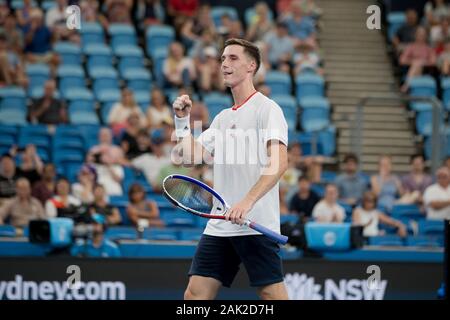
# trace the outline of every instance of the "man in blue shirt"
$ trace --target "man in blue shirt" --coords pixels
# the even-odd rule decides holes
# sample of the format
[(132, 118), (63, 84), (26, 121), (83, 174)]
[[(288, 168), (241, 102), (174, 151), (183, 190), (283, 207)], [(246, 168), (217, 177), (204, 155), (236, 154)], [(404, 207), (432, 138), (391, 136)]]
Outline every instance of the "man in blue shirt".
[(93, 234), (92, 239), (86, 240), (77, 240), (75, 244), (71, 247), (71, 255), (81, 257), (91, 257), (112, 258), (116, 258), (121, 256), (120, 250), (116, 244), (104, 238), (105, 224), (104, 226), (105, 218), (98, 214), (94, 214), (92, 218), (94, 222), (93, 225)]
[(356, 205), (362, 198), (363, 193), (368, 190), (368, 183), (366, 179), (358, 172), (358, 159), (356, 155), (352, 154), (347, 154), (344, 158), (344, 172), (336, 177), (335, 183), (338, 188), (340, 200), (352, 206)]
[(287, 26), (290, 35), (294, 38), (296, 47), (303, 44), (311, 46), (312, 48), (316, 48), (316, 42), (315, 35), (316, 31), (314, 19), (308, 16), (304, 16), (302, 10), (301, 5), (302, 7), (301, 1), (293, 1), (291, 5), (292, 14), (283, 21)]

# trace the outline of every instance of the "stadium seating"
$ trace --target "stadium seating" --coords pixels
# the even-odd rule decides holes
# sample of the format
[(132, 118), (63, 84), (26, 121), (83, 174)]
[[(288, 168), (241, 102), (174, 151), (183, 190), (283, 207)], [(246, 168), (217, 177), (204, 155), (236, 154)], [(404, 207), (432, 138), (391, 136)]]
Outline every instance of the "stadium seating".
[(137, 45), (137, 41), (135, 29), (131, 25), (125, 24), (113, 23), (109, 25), (108, 33), (111, 37), (111, 45), (114, 50), (116, 50), (120, 47), (125, 46), (133, 46)]
[(313, 74), (300, 74), (295, 78), (296, 86), (296, 94), (299, 101), (304, 98), (313, 96), (314, 97), (318, 96), (319, 98), (324, 96), (325, 85), (323, 77), (319, 75)]
[(174, 41), (175, 37), (175, 31), (172, 26), (164, 25), (153, 25), (146, 28), (146, 48), (148, 56), (154, 59), (157, 57), (157, 53), (159, 49), (163, 49), (167, 50), (167, 47)]
[(291, 80), (288, 74), (278, 71), (271, 71), (266, 74), (265, 78), (265, 82), (267, 86), (271, 89), (271, 95), (290, 95), (292, 89)]
[(99, 44), (104, 43), (105, 40), (102, 26), (99, 23), (95, 22), (84, 22), (82, 27), (79, 31), (81, 35), (81, 39), (83, 47), (86, 47), (87, 45), (94, 44)]
[(387, 16), (387, 21), (389, 25), (388, 28), (388, 36), (389, 40), (392, 40), (398, 30), (406, 21), (406, 16), (404, 12), (389, 12)]
[(63, 66), (64, 65), (73, 65), (77, 66), (81, 65), (81, 48), (78, 46), (70, 42), (58, 42), (54, 44), (53, 50), (61, 57)]
[(403, 246), (404, 242), (402, 238), (398, 236), (394, 235), (387, 235), (383, 236), (379, 236), (369, 237), (369, 245), (384, 246)]

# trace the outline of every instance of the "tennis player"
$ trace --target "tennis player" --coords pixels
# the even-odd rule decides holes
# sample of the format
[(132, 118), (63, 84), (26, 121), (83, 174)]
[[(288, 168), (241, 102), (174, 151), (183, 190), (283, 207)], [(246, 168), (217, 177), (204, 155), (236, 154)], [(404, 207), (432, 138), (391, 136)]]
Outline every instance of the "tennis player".
[(213, 120), (209, 129), (204, 131), (197, 139), (193, 138), (189, 124), (192, 103), (188, 95), (182, 95), (172, 103), (175, 114), (175, 131), (179, 142), (178, 147), (185, 163), (191, 164), (203, 155), (205, 151), (214, 156), (214, 188), (232, 206), (226, 215), (226, 220), (213, 219), (209, 220), (197, 248), (189, 273), (189, 283), (184, 295), (184, 299), (214, 299), (221, 286), (230, 287), (239, 269), (240, 263), (244, 264), (252, 287), (256, 288), (261, 299), (289, 299), (283, 281), (282, 264), (279, 245), (266, 237), (251, 229), (243, 226), (243, 218), (248, 218), (280, 234), (280, 215), (278, 181), (287, 168), (287, 124), (281, 109), (274, 101), (255, 90), (253, 78), (261, 63), (260, 50), (250, 42), (240, 39), (231, 39), (226, 41), (221, 59), (221, 70), (225, 85), (231, 89), (235, 105), (221, 111)]

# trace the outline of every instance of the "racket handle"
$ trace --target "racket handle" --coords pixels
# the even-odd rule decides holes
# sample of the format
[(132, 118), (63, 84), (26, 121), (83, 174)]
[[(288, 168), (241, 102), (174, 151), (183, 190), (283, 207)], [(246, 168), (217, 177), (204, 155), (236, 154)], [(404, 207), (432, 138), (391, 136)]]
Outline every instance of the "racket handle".
[(249, 220), (247, 220), (245, 224), (249, 227), (261, 233), (274, 241), (283, 245), (287, 243), (288, 239), (288, 237), (277, 233), (255, 222), (253, 222)]

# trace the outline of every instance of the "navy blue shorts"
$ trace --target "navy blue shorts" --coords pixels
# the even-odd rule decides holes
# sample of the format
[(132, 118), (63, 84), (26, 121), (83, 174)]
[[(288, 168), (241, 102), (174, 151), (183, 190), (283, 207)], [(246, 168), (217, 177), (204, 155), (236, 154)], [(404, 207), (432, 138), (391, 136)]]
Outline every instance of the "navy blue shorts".
[(283, 282), (283, 277), (282, 262), (280, 254), (280, 246), (263, 235), (255, 235), (228, 237), (220, 237), (207, 235), (203, 234), (200, 240), (189, 272), (189, 276), (194, 275), (209, 277), (219, 280), (224, 287), (230, 287), (239, 269), (241, 262), (244, 264), (252, 287), (260, 287), (276, 283)]

